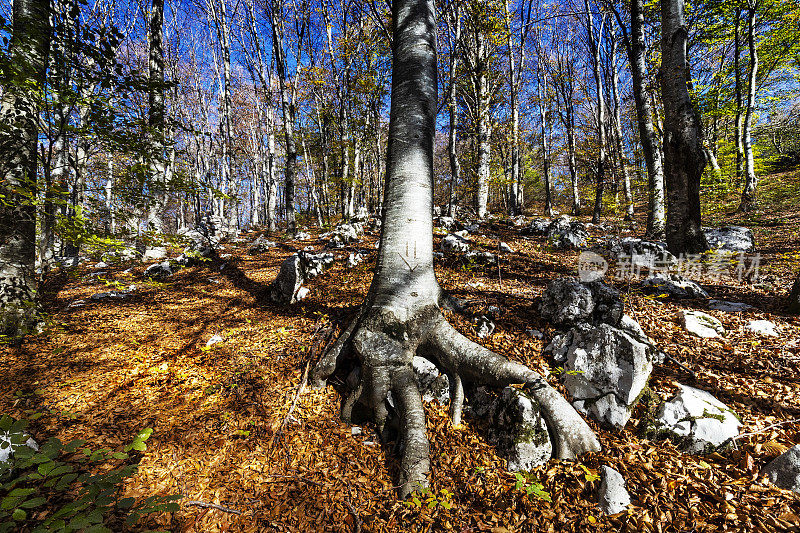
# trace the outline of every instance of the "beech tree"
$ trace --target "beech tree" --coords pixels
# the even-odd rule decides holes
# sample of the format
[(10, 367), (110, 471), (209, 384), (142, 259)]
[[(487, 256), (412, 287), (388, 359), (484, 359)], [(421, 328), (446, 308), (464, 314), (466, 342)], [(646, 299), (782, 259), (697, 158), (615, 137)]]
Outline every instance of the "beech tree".
[(709, 248), (701, 227), (700, 180), (706, 161), (702, 143), (701, 123), (690, 97), (687, 82), (690, 78), (687, 61), (687, 33), (684, 12), (684, 0), (662, 0), (661, 7), (662, 29), (661, 49), (662, 53), (661, 74), (662, 95), (664, 106), (664, 170), (667, 188), (667, 215), (666, 234), (668, 249), (675, 255), (700, 253)]
[(44, 84), (50, 34), (49, 13), (50, 3), (46, 0), (14, 0), (12, 33), (8, 56), (2, 58), (4, 72), (11, 74), (10, 79), (4, 82), (4, 90), (0, 107), (0, 220), (0, 334), (19, 337), (35, 330), (38, 320), (36, 301), (35, 260), (36, 248), (36, 210), (37, 150), (40, 89)]
[(373, 280), (357, 317), (316, 365), (310, 379), (316, 388), (322, 387), (337, 368), (346, 373), (355, 364), (358, 385), (346, 392), (341, 414), (347, 422), (364, 414), (373, 420), (382, 434), (392, 420), (398, 420), (402, 453), (399, 486), (402, 497), (427, 484), (426, 476), (430, 467), (424, 408), (411, 365), (414, 355), (420, 355), (433, 361), (449, 376), (452, 387), (451, 414), (455, 425), (460, 424), (465, 382), (493, 386), (523, 383), (541, 404), (554, 444), (554, 457), (571, 458), (600, 449), (596, 436), (569, 403), (535, 372), (471, 341), (454, 329), (442, 316), (441, 307), (444, 296), (435, 277), (433, 265), (432, 212), (433, 186), (433, 150), (437, 104), (437, 59), (435, 9), (433, 0), (395, 0), (392, 5), (393, 43), (392, 83), (385, 199), (380, 246)]

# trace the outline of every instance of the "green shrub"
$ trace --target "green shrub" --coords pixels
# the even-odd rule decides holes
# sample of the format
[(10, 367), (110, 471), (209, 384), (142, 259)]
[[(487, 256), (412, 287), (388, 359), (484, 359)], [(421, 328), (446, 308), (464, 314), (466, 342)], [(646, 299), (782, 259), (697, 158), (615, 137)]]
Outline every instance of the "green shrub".
[(0, 533), (22, 531), (38, 533), (84, 531), (88, 533), (112, 532), (107, 523), (131, 525), (150, 513), (179, 510), (176, 502), (182, 496), (152, 496), (138, 501), (134, 498), (120, 498), (120, 491), (123, 481), (137, 472), (137, 467), (128, 452), (143, 452), (152, 430), (148, 428), (139, 433), (123, 450), (115, 452), (109, 449), (90, 450), (81, 439), (64, 444), (57, 438), (48, 439), (37, 451), (25, 444), (27, 420), (16, 421), (8, 415), (1, 415), (0, 420), (0, 432), (6, 433), (11, 441), (0, 444), (3, 448), (11, 447), (13, 452), (8, 462), (0, 463)]

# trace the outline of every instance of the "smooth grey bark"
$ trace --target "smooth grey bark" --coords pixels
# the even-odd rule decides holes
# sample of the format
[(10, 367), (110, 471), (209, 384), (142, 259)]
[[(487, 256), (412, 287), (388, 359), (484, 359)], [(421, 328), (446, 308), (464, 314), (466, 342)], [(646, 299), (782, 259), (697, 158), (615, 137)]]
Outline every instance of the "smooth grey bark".
[[(392, 85), (383, 227), (374, 276), (360, 313), (317, 364), (311, 376), (312, 385), (321, 388), (338, 367), (355, 358), (359, 384), (346, 392), (341, 415), (346, 421), (363, 414), (375, 421), (381, 435), (391, 420), (399, 420), (401, 458), (399, 491), (402, 498), (426, 485), (430, 464), (424, 409), (411, 366), (415, 354), (428, 358), (449, 374), (456, 393), (450, 409), (455, 423), (460, 423), (461, 404), (459, 392), (464, 381), (493, 386), (524, 382), (541, 403), (554, 439), (556, 456), (574, 458), (582, 452), (599, 450), (599, 442), (578, 413), (536, 373), (474, 343), (453, 329), (443, 318), (439, 304), (442, 294), (433, 270), (432, 208), (433, 200), (433, 152), (437, 103), (437, 78), (435, 6), (433, 0), (395, 0), (392, 5), (393, 37)], [(387, 401), (391, 392), (393, 405)]]
[(150, 149), (149, 159), (150, 187), (152, 194), (151, 202), (147, 214), (147, 225), (158, 233), (162, 233), (164, 229), (161, 213), (166, 203), (165, 193), (166, 185), (166, 164), (164, 152), (165, 132), (164, 55), (163, 43), (164, 7), (164, 0), (152, 0), (149, 24), (148, 41), (148, 118)]
[(627, 168), (623, 142), (623, 137), (621, 121), (621, 109), (619, 89), (619, 75), (618, 71), (616, 46), (617, 40), (613, 39), (611, 45), (611, 55), (610, 60), (612, 99), (613, 103), (614, 135), (619, 167), (623, 180), (623, 192), (625, 200), (625, 220), (633, 220), (634, 214), (634, 209), (630, 175)]
[(751, 0), (747, 9), (747, 37), (749, 56), (748, 87), (746, 106), (741, 143), (744, 153), (744, 171), (745, 183), (741, 197), (740, 210), (745, 212), (752, 209), (756, 201), (756, 191), (758, 183), (758, 178), (755, 172), (753, 151), (751, 135), (752, 121), (757, 86), (758, 56), (755, 45), (755, 28), (756, 6)]
[(582, 208), (578, 183), (575, 134), (575, 118), (574, 114), (575, 102), (575, 65), (571, 49), (560, 42), (556, 48), (556, 71), (554, 79), (559, 107), (559, 115), (567, 135), (567, 159), (570, 176), (570, 186), (572, 198), (572, 215), (579, 216)]
[(537, 94), (538, 100), (542, 141), (543, 175), (543, 179), (545, 191), (545, 204), (544, 211), (546, 216), (550, 217), (553, 215), (550, 173), (549, 149), (548, 138), (547, 105), (546, 100), (548, 96), (547, 85), (547, 74), (543, 69), (541, 57), (537, 57), (537, 69), (536, 73), (537, 81)]
[(653, 118), (654, 113), (646, 87), (646, 81), (648, 77), (644, 28), (643, 0), (631, 0), (630, 6), (631, 26), (630, 37), (618, 11), (614, 11), (619, 27), (622, 32), (631, 68), (633, 94), (636, 112), (639, 137), (647, 170), (649, 195), (646, 228), (646, 235), (651, 238), (662, 238), (665, 230), (665, 190), (662, 152)]
[(476, 120), (476, 131), (478, 150), (477, 175), (475, 206), (477, 216), (481, 219), (486, 216), (488, 204), (491, 155), (491, 119), (489, 115), (488, 86), (486, 67), (486, 46), (485, 37), (480, 30), (476, 30), (475, 64), (476, 68), (474, 79), (476, 100), (475, 104)]
[[(509, 92), (511, 112), (511, 124), (512, 128), (511, 137), (511, 179), (509, 200), (510, 214), (517, 215), (522, 213), (524, 206), (524, 191), (521, 173), (519, 97), (522, 87), (522, 70), (525, 64), (525, 42), (530, 26), (531, 1), (527, 1), (527, 15), (521, 23), (519, 42), (519, 65), (517, 62), (514, 47), (514, 33), (512, 29), (513, 16), (509, 4), (509, 0), (506, 0), (504, 4), (505, 9), (509, 72)], [(524, 14), (525, 2), (519, 7)], [(549, 198), (549, 187), (547, 197)]]
[(661, 0), (662, 35), (661, 44), (662, 55), (661, 74), (662, 97), (664, 104), (664, 166), (667, 188), (667, 214), (666, 237), (668, 248), (673, 255), (701, 253), (709, 247), (701, 228), (700, 181), (706, 162), (702, 144), (702, 133), (700, 120), (691, 100), (687, 83), (690, 79), (686, 54), (688, 36), (684, 14), (684, 0)]
[(450, 3), (448, 22), (452, 19), (452, 41), (450, 45), (449, 62), (449, 81), (447, 101), (449, 121), (448, 142), (448, 153), (450, 169), (450, 180), (448, 192), (448, 206), (447, 215), (453, 217), (454, 190), (460, 180), (460, 164), (457, 152), (457, 139), (458, 109), (456, 97), (456, 73), (458, 69), (458, 55), (456, 51), (461, 37), (461, 20), (460, 3)]
[(605, 111), (605, 101), (603, 93), (603, 86), (600, 59), (600, 42), (602, 38), (603, 28), (602, 24), (596, 40), (594, 34), (594, 19), (588, 0), (584, 0), (587, 18), (587, 34), (592, 59), (593, 73), (597, 102), (596, 120), (598, 129), (598, 156), (595, 171), (596, 189), (592, 220), (593, 223), (599, 223), (602, 212), (604, 187), (607, 159), (606, 148)]
[(742, 136), (744, 115), (742, 113), (742, 88), (740, 62), (741, 35), (740, 30), (740, 20), (741, 10), (737, 7), (734, 11), (734, 65), (735, 103), (736, 109), (734, 125), (735, 125), (736, 165), (736, 181), (738, 186), (744, 174), (744, 156), (743, 135)]
[(0, 219), (0, 333), (16, 340), (36, 331), (40, 320), (37, 298), (37, 285), (35, 276), (37, 151), (39, 108), (42, 95), (38, 92), (45, 82), (46, 59), (49, 47), (50, 29), (48, 0), (14, 0), (12, 8), (13, 12), (12, 33), (9, 47), (10, 63), (0, 106)]

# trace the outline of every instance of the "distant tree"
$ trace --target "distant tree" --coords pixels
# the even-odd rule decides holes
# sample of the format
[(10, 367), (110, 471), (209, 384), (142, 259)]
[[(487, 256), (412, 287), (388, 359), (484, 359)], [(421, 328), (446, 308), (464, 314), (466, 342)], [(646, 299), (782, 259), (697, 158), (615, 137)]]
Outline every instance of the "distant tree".
[[(392, 85), (383, 229), (374, 276), (359, 315), (318, 363), (311, 376), (314, 385), (320, 388), (339, 366), (355, 359), (359, 370), (358, 386), (348, 392), (343, 404), (342, 417), (349, 421), (361, 414), (372, 418), (382, 435), (392, 417), (399, 418), (402, 455), (400, 477), (400, 495), (404, 496), (426, 484), (430, 465), (424, 408), (411, 363), (415, 355), (425, 356), (438, 363), (453, 383), (452, 417), (455, 424), (460, 424), (464, 382), (497, 386), (518, 383), (526, 384), (542, 406), (554, 443), (554, 457), (573, 458), (585, 452), (599, 450), (599, 444), (593, 432), (567, 401), (536, 373), (471, 341), (456, 331), (442, 316), (439, 303), (443, 295), (434, 273), (432, 237), (433, 151), (437, 102), (437, 59), (435, 9), (433, 0), (395, 0), (392, 5), (393, 39)], [(387, 400), (390, 392), (394, 403)]]
[(702, 143), (702, 133), (700, 119), (691, 99), (687, 84), (690, 78), (687, 60), (687, 32), (684, 13), (684, 0), (662, 0), (661, 6), (662, 28), (661, 49), (662, 53), (661, 74), (662, 95), (664, 106), (664, 170), (666, 178), (667, 200), (667, 216), (666, 235), (668, 248), (674, 255), (700, 253), (709, 248), (701, 227), (700, 182), (706, 161)]
[(0, 222), (0, 333), (17, 338), (34, 330), (38, 321), (35, 270), (36, 240), (36, 203), (38, 122), (41, 92), (45, 79), (46, 61), (50, 39), (49, 0), (14, 0), (11, 39), (7, 53), (2, 57), (3, 85), (4, 90), (0, 108)]

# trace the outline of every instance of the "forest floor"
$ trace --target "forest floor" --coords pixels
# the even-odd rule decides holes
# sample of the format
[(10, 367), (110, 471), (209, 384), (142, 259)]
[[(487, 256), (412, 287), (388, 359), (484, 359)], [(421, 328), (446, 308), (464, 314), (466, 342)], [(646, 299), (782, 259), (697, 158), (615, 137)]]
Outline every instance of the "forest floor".
[[(210, 508), (182, 506), (178, 512), (157, 514), (135, 527), (177, 531), (493, 531), (800, 531), (800, 495), (775, 488), (758, 476), (759, 469), (784, 449), (800, 442), (800, 319), (785, 314), (784, 301), (800, 262), (800, 203), (771, 197), (756, 213), (729, 215), (718, 209), (706, 217), (713, 224), (749, 224), (761, 255), (759, 278), (740, 282), (729, 271), (719, 279), (698, 278), (713, 298), (749, 303), (754, 309), (739, 314), (709, 310), (703, 300), (677, 301), (643, 295), (637, 282), (610, 278), (624, 296), (626, 310), (663, 351), (683, 365), (668, 361), (654, 369), (650, 387), (665, 400), (673, 396), (678, 382), (707, 390), (737, 412), (743, 422), (736, 449), (707, 456), (683, 455), (671, 441), (642, 438), (637, 428), (646, 415), (643, 405), (621, 433), (596, 427), (604, 450), (576, 461), (551, 461), (522, 478), (507, 472), (479, 421), (467, 419), (462, 427), (452, 428), (445, 405), (426, 404), (432, 463), (430, 504), (418, 509), (396, 499), (397, 459), (390, 445), (382, 446), (370, 426), (357, 431), (339, 420), (340, 396), (330, 387), (297, 395), (302, 376), (332, 332), (353, 318), (371, 280), (377, 234), (347, 249), (333, 251), (337, 259), (331, 270), (307, 283), (310, 295), (295, 306), (273, 306), (263, 295), (283, 260), (297, 249), (324, 246), (316, 239), (292, 242), (275, 233), (280, 246), (252, 257), (246, 250), (255, 233), (240, 244), (230, 243), (220, 252), (231, 256), (186, 268), (161, 283), (141, 281), (145, 264), (114, 266), (101, 280), (88, 265), (52, 273), (42, 288), (50, 323), (47, 331), (18, 348), (0, 347), (0, 412), (19, 418), (42, 413), (29, 427), (36, 440), (84, 438), (94, 448), (119, 449), (145, 427), (154, 428), (136, 475), (124, 485), (125, 496), (180, 495), (241, 511), (239, 515)], [(477, 340), (474, 326), (465, 316), (447, 315), (463, 334), (540, 372), (553, 364), (541, 352), (554, 330), (539, 317), (536, 300), (550, 279), (576, 274), (578, 252), (555, 252), (542, 237), (522, 237), (517, 228), (494, 220), (473, 237), (473, 249), (494, 251), (501, 239), (516, 251), (489, 268), (467, 267), (455, 256), (435, 261), (441, 286), (479, 310), (493, 305), (502, 309), (494, 335)], [(607, 517), (596, 508), (599, 466), (610, 465), (623, 474), (634, 503), (627, 512)], [(702, 309), (722, 320), (728, 334), (718, 339), (697, 339), (681, 329), (676, 315), (684, 308)], [(91, 294), (109, 290), (114, 281), (139, 287), (128, 300), (90, 301)], [(767, 319), (779, 324), (780, 338), (760, 337), (743, 327), (751, 319)], [(762, 190), (775, 190), (787, 182), (796, 189), (798, 174), (765, 177)], [(363, 264), (347, 269), (345, 259), (355, 248), (371, 253)], [(553, 502), (525, 494), (534, 479), (543, 485)], [(625, 223), (609, 218), (615, 235), (635, 235)], [(546, 333), (543, 341), (526, 334), (530, 327)], [(208, 348), (205, 342), (217, 333), (225, 340)], [(90, 302), (83, 307), (68, 307), (77, 298)]]

